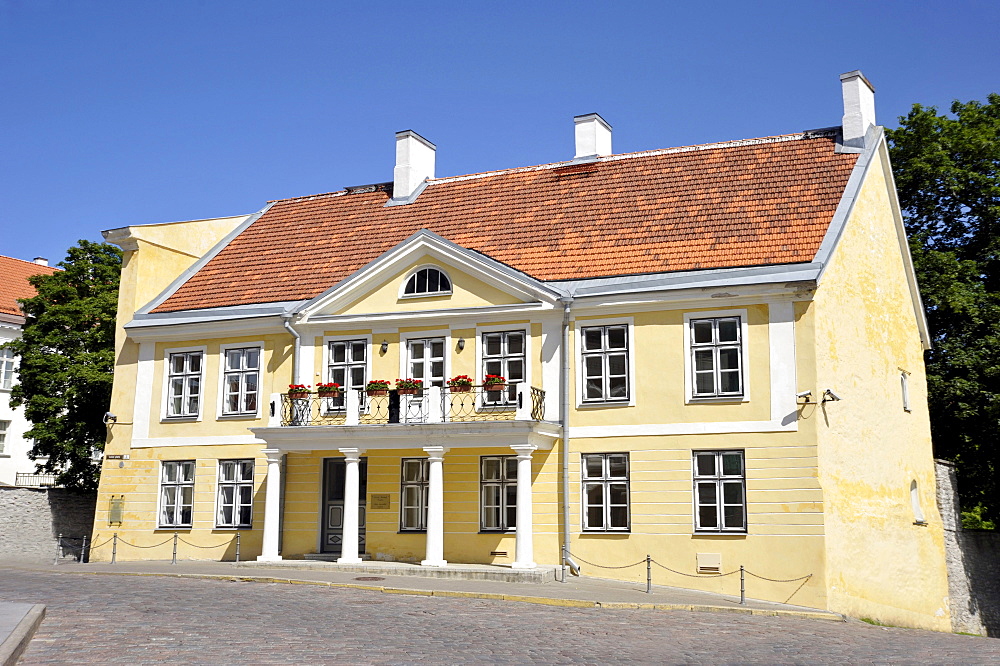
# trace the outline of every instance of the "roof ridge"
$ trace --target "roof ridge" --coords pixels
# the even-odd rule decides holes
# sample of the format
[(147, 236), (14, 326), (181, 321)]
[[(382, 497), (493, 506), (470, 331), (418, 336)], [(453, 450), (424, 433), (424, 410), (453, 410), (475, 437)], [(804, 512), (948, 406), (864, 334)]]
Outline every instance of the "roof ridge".
[(55, 270), (62, 270), (57, 267), (53, 266), (38, 264), (31, 260), (26, 260), (18, 258), (5, 255), (0, 255), (0, 259), (8, 259), (25, 263), (37, 266), (41, 268), (49, 268)]
[(347, 188), (339, 190), (323, 193), (311, 194), (272, 200), (266, 200), (268, 204), (292, 201), (302, 201), (327, 197), (342, 196), (347, 193)]

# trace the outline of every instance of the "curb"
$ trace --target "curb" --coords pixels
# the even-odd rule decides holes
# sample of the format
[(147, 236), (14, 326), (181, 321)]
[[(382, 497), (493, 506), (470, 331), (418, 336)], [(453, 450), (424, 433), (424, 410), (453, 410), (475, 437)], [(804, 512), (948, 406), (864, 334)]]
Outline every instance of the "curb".
[(35, 604), (28, 611), (11, 633), (0, 645), (0, 666), (13, 666), (20, 658), (28, 647), (31, 639), (45, 616), (46, 606), (39, 604)]
[(650, 610), (729, 613), (743, 615), (775, 617), (789, 617), (844, 622), (848, 621), (846, 616), (832, 612), (814, 611), (794, 611), (778, 609), (757, 609), (695, 604), (664, 604), (628, 602), (607, 602), (520, 595), (389, 587), (346, 583), (340, 583), (260, 576), (212, 574), (85, 571), (74, 571), (75, 574), (189, 578), (222, 580), (234, 582), (248, 582), (303, 585), (379, 592), (389, 594), (495, 600), (528, 603), (551, 606), (575, 608), (588, 608), (612, 610)]

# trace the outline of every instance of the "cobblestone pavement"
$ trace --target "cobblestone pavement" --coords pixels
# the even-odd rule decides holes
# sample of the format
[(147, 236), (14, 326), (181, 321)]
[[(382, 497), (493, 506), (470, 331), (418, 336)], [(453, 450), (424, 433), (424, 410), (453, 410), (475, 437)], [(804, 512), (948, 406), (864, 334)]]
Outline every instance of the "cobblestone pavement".
[(513, 602), (414, 596), (302, 585), (141, 576), (94, 575), (0, 569), (0, 600), (48, 605), (47, 615), (20, 664), (66, 663), (139, 664), (418, 663), (726, 663), (995, 663), (1000, 662), (1000, 640), (849, 623), (782, 617), (757, 617), (699, 612), (562, 608)]

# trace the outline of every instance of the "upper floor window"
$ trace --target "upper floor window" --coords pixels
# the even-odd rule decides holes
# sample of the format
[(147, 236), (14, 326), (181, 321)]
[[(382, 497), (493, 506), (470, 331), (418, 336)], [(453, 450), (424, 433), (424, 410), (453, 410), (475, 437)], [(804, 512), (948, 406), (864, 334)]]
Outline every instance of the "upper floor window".
[(581, 331), (584, 390), (582, 399), (586, 402), (611, 401), (623, 401), (629, 399), (628, 356), (628, 325), (610, 325), (604, 326), (583, 327)]
[(12, 385), (14, 370), (14, 352), (10, 349), (0, 349), (0, 388), (5, 389), (10, 389)]
[(516, 400), (516, 384), (525, 382), (525, 331), (512, 331), (510, 332), (492, 332), (483, 334), (483, 377), (490, 375), (498, 375), (505, 378), (508, 386), (506, 392), (487, 393), (487, 401), (491, 403), (500, 402), (512, 402)]
[(171, 353), (168, 359), (168, 400), (167, 417), (195, 417), (199, 415), (200, 406), (203, 351), (193, 352)]
[(11, 424), (11, 420), (0, 420), (0, 453), (4, 452), (6, 444), (6, 436)]
[[(346, 390), (363, 390), (366, 384), (367, 354), (367, 340), (330, 341), (328, 345), (328, 358), (327, 381), (336, 383)], [(328, 399), (328, 407), (337, 409), (344, 408), (344, 398), (342, 393), (340, 397), (333, 397)]]
[(436, 268), (430, 267), (418, 269), (409, 277), (404, 287), (403, 296), (445, 295), (451, 293), (452, 289), (450, 280), (444, 272)]
[(713, 397), (742, 396), (744, 392), (741, 321), (741, 317), (718, 317), (690, 320), (690, 340), (692, 360), (692, 394), (694, 398)]
[(225, 362), (225, 373), (224, 378), (225, 386), (223, 414), (256, 414), (258, 406), (258, 386), (261, 350), (258, 346), (247, 348), (233, 348), (224, 350)]

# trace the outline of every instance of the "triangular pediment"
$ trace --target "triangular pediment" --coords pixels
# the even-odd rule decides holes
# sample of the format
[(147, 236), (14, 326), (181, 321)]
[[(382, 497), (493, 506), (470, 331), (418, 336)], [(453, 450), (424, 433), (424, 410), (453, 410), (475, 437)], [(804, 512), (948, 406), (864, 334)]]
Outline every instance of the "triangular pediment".
[[(498, 307), (532, 303), (554, 306), (562, 293), (543, 283), (477, 252), (459, 246), (427, 230), (421, 230), (311, 301), (302, 310), (304, 319), (319, 316), (355, 315)], [(423, 268), (435, 268), (447, 276), (451, 284), (451, 292), (446, 295), (418, 296), (404, 294), (404, 284), (413, 272)]]

